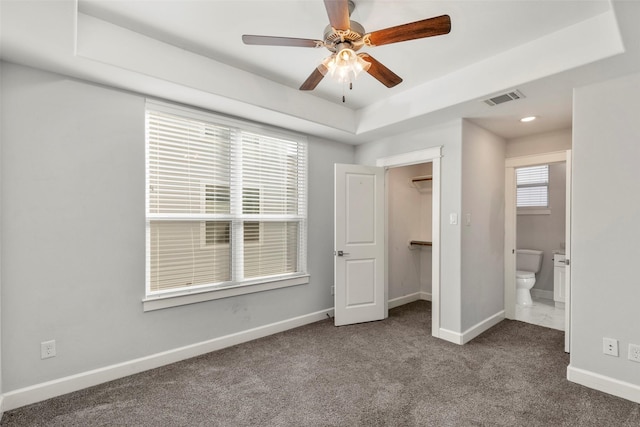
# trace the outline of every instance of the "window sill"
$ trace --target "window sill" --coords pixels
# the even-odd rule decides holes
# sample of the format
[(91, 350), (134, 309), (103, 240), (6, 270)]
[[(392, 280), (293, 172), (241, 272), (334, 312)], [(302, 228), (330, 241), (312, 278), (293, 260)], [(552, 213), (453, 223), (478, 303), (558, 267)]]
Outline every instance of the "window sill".
[(212, 300), (225, 298), (259, 292), (310, 283), (309, 282), (310, 275), (306, 274), (297, 276), (277, 279), (250, 284), (236, 285), (232, 287), (221, 288), (202, 290), (191, 292), (185, 292), (178, 294), (150, 296), (143, 299), (143, 312), (151, 311)]
[(550, 215), (552, 210), (548, 209), (522, 209), (517, 211), (518, 216), (519, 215)]

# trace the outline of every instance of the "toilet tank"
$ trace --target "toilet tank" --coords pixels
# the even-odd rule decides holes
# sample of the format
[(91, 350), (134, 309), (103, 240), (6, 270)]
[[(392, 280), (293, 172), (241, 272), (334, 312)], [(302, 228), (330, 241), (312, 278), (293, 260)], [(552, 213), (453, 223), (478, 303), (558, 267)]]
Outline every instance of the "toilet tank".
[(516, 265), (516, 269), (522, 271), (527, 271), (535, 273), (539, 272), (542, 263), (543, 251), (527, 249), (517, 249)]

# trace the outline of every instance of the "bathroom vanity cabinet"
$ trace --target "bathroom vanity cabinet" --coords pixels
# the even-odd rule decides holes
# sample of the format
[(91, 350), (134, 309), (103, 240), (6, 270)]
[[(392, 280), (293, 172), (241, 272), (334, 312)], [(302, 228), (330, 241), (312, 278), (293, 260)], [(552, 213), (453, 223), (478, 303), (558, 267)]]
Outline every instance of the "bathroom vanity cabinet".
[(559, 308), (564, 308), (566, 295), (566, 271), (565, 256), (564, 254), (554, 253), (553, 257), (554, 267), (554, 298), (555, 306)]

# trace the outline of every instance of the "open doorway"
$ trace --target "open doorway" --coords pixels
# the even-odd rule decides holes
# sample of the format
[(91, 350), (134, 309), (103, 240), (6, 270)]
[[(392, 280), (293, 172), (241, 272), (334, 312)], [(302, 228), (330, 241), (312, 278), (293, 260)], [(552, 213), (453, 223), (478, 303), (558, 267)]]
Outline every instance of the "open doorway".
[(388, 215), (387, 220), (388, 228), (387, 251), (388, 255), (389, 309), (419, 299), (431, 301), (432, 296), (432, 162), (387, 169), (386, 184), (388, 188), (386, 204)]
[[(515, 316), (516, 320), (564, 331), (565, 316), (564, 311), (565, 302), (562, 270), (566, 267), (558, 261), (564, 260), (565, 253), (566, 201), (566, 161), (548, 164), (519, 167), (515, 169), (517, 190), (516, 205), (517, 210), (516, 221), (516, 303)], [(519, 281), (523, 288), (518, 290)], [(522, 265), (518, 264), (519, 259)]]
[[(569, 352), (570, 335), (571, 283), (570, 279), (571, 221), (571, 149), (552, 153), (510, 158), (505, 163), (505, 318), (527, 321), (524, 317), (532, 313), (532, 307), (523, 307), (544, 296), (553, 300), (549, 312), (557, 311), (556, 307), (563, 309), (563, 328), (565, 332), (565, 351)], [(563, 214), (558, 220), (564, 223), (564, 234), (545, 239), (531, 230), (532, 236), (523, 236), (524, 226), (534, 221), (520, 221), (520, 234), (518, 238), (519, 223), (518, 219), (517, 194), (518, 189), (516, 171), (520, 168), (526, 168), (547, 165), (558, 173), (564, 173), (564, 191), (558, 191), (564, 198), (564, 210), (559, 209)], [(526, 250), (541, 252), (543, 262), (539, 266), (535, 274), (535, 281), (542, 280), (542, 284), (536, 291), (526, 290), (526, 296), (533, 294), (533, 301), (527, 301), (523, 296), (523, 289), (516, 288), (519, 257), (532, 257)], [(555, 267), (562, 267), (562, 275), (554, 277)], [(548, 213), (537, 212), (533, 215), (548, 215)], [(552, 207), (547, 205), (547, 209), (533, 209), (531, 210), (547, 210)], [(522, 245), (537, 246), (523, 248)], [(545, 256), (547, 260), (546, 266), (544, 262)]]
[[(432, 323), (432, 336), (440, 338), (440, 196), (441, 192), (440, 183), (441, 153), (442, 147), (434, 147), (426, 149), (378, 159), (375, 165), (387, 169), (429, 163), (431, 167), (431, 242), (430, 250), (431, 256), (431, 279)], [(388, 248), (389, 236), (389, 226), (388, 221), (385, 227), (385, 241), (387, 245), (385, 265), (385, 287), (387, 302), (389, 298), (389, 252)], [(385, 199), (389, 201), (389, 186), (385, 184)], [(385, 218), (389, 217), (389, 204), (385, 202)], [(427, 296), (420, 293), (418, 297)], [(410, 242), (406, 242), (407, 248)]]
[[(335, 175), (334, 255), (335, 259), (335, 325), (342, 325), (377, 320), (387, 316), (389, 303), (389, 253), (388, 249), (389, 232), (387, 220), (388, 214), (389, 185), (378, 185), (385, 181), (390, 168), (426, 163), (431, 163), (431, 286), (432, 316), (431, 321), (432, 335), (438, 338), (447, 331), (440, 331), (440, 162), (442, 146), (377, 159), (375, 166), (335, 164)], [(353, 316), (345, 315), (353, 312)], [(384, 239), (379, 238), (384, 233)]]

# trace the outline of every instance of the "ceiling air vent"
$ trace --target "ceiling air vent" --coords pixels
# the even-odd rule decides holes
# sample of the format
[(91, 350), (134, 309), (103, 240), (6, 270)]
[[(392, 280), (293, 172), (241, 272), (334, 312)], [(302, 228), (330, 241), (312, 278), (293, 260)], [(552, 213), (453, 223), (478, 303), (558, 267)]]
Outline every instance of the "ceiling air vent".
[(483, 101), (490, 106), (492, 106), (519, 99), (526, 97), (518, 90), (514, 90), (503, 94), (497, 95), (488, 99)]

